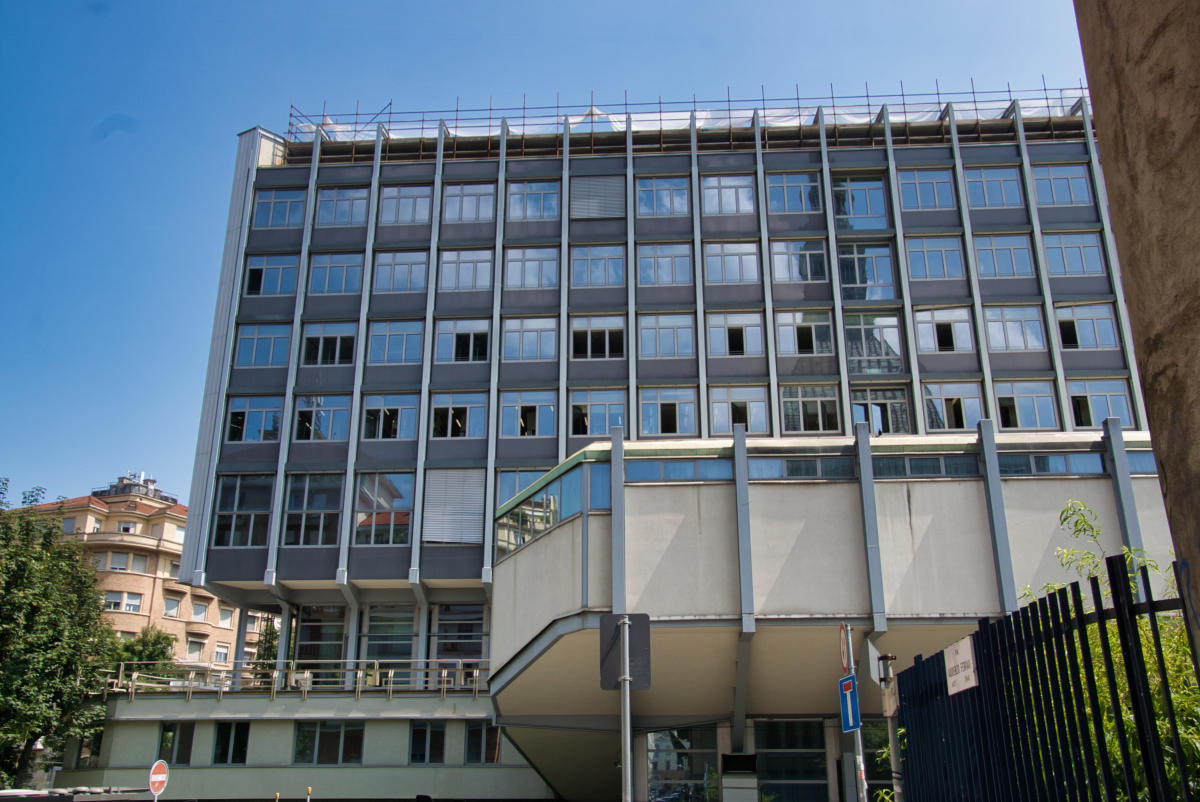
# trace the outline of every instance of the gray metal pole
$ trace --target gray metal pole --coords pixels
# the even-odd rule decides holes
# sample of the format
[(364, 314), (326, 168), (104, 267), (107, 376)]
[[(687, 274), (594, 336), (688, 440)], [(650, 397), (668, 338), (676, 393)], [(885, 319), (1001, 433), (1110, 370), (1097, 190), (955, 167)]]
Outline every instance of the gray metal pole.
[(901, 772), (897, 720), (896, 716), (891, 716), (886, 719), (888, 724), (889, 747), (894, 793), (893, 798), (894, 802), (904, 802)]
[[(861, 726), (854, 731), (854, 743), (856, 764), (855, 769), (857, 796), (860, 802), (869, 802), (866, 783), (864, 753), (861, 731)], [(847, 652), (851, 673), (857, 673), (853, 652), (852, 637), (852, 627), (847, 626), (845, 635)]]
[(622, 802), (632, 802), (632, 761), (630, 693), (631, 678), (630, 674), (629, 635), (630, 622), (628, 616), (622, 616), (619, 623), (621, 631), (621, 655), (622, 665), (620, 681), (621, 689), (621, 736)]

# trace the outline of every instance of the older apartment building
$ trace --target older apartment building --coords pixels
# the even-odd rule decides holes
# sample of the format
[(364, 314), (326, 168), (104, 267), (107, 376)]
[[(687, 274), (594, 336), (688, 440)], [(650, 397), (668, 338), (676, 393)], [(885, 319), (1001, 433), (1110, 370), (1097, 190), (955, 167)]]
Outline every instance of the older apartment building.
[(1021, 588), (1066, 578), (1053, 550), (1070, 542), (1057, 515), (1072, 498), (1096, 509), (1110, 551), (1125, 544), (1165, 558), (1169, 540), (1132, 352), (1100, 161), (1084, 95), (855, 103), (775, 103), (533, 114), (294, 119), (285, 136), (257, 127), (240, 135), (180, 579), (232, 608), (283, 616), (276, 671), (209, 670), (174, 681), (116, 686), (102, 748), (61, 773), (63, 784), (135, 784), (155, 757), (172, 762), (171, 798), (329, 797), (333, 798), (609, 799), (618, 797), (617, 694), (599, 690), (599, 614), (643, 611), (652, 617), (653, 688), (633, 693), (637, 799), (712, 799), (721, 794), (721, 754), (755, 754), (763, 800), (834, 800), (853, 797), (852, 761), (837, 723), (838, 623), (853, 625), (866, 715), (880, 716), (880, 695), (868, 680), (868, 643), (908, 662), (965, 636), (980, 617), (1016, 609)]

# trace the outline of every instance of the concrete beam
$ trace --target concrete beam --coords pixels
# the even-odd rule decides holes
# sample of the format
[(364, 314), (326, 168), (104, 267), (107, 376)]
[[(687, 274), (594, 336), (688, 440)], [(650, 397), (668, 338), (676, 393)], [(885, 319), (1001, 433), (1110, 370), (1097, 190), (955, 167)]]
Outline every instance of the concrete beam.
[(998, 593), (1001, 609), (1006, 614), (1016, 612), (1019, 608), (1017, 599), (1002, 487), (995, 436), (994, 420), (984, 418), (977, 424), (983, 460), (985, 490)]
[(888, 628), (885, 608), (876, 498), (874, 484), (873, 464), (870, 443), (870, 428), (868, 422), (857, 422), (854, 428), (859, 470), (860, 492), (871, 610), (874, 631), (878, 633), (886, 632)]

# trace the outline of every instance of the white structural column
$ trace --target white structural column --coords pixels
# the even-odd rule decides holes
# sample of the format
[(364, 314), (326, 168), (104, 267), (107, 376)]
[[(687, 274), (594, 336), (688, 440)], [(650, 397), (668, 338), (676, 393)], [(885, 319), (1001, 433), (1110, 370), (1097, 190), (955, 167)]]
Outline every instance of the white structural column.
[(506, 118), (502, 118), (500, 126), (500, 152), (498, 170), (493, 282), (493, 296), (491, 320), (492, 342), (490, 357), (490, 371), (488, 405), (488, 425), (483, 544), (483, 565), (480, 578), (490, 598), (492, 584), (494, 517), (496, 484), (495, 475), (497, 443), (499, 435), (499, 396), (498, 375), (503, 343), (500, 315), (505, 272), (504, 231), (507, 214), (506, 175), (506, 153), (508, 128)]
[(627, 319), (626, 352), (628, 363), (628, 390), (627, 423), (630, 440), (638, 440), (640, 411), (638, 392), (637, 356), (640, 344), (637, 325), (636, 304), (636, 281), (637, 260), (635, 248), (635, 196), (632, 121), (631, 115), (626, 116), (626, 244), (625, 273), (627, 293)]
[(839, 360), (840, 386), (843, 425), (842, 430), (848, 434), (853, 433), (853, 416), (850, 396), (848, 358), (846, 346), (844, 312), (837, 245), (836, 224), (833, 203), (832, 180), (823, 107), (818, 107), (815, 121), (819, 130), (821, 151), (822, 177), (829, 255), (829, 265), (834, 315), (835, 341)]
[(767, 193), (762, 145), (762, 125), (758, 110), (752, 115), (755, 138), (757, 198), (760, 235), (759, 239), (760, 257), (764, 295), (764, 312), (766, 331), (771, 419), (773, 436), (783, 436), (780, 410), (781, 404), (778, 382), (777, 367), (778, 354), (776, 341), (777, 331), (775, 319), (773, 296), (773, 269), (771, 259), (767, 213)]
[(570, 130), (569, 115), (562, 115), (562, 133), (563, 139), (560, 217), (559, 302), (558, 333), (559, 337), (558, 381), (559, 403), (558, 462), (566, 460), (568, 439), (571, 423), (570, 405), (567, 386), (568, 361), (570, 357), (570, 336), (568, 310), (570, 279), (569, 227), (570, 223)]
[(696, 316), (696, 337), (699, 389), (698, 403), (700, 422), (700, 437), (705, 438), (710, 436), (709, 416), (710, 406), (707, 369), (708, 339), (705, 306), (704, 277), (701, 224), (701, 193), (698, 162), (698, 140), (696, 115), (694, 111), (690, 118), (690, 152), (691, 182), (690, 193), (692, 216), (693, 277), (695, 284)]

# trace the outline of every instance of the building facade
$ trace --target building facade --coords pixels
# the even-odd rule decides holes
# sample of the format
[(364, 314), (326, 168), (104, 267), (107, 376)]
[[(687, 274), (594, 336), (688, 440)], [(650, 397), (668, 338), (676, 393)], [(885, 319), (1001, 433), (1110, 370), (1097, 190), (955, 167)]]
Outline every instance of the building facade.
[[(653, 689), (634, 693), (637, 799), (710, 799), (721, 791), (721, 755), (756, 753), (763, 799), (852, 799), (854, 766), (837, 724), (838, 622), (854, 626), (860, 676), (869, 675), (871, 648), (911, 660), (965, 636), (979, 617), (1016, 609), (1021, 589), (1067, 578), (1053, 550), (1069, 542), (1057, 514), (1073, 498), (1097, 509), (1109, 549), (1125, 544), (1165, 557), (1169, 542), (1129, 336), (1100, 163), (1084, 97), (829, 108), (567, 114), (531, 121), (297, 123), (284, 137), (256, 127), (240, 136), (191, 498), (197, 514), (181, 560), (184, 580), (233, 606), (282, 615), (280, 661), (272, 675), (214, 671), (193, 691), (119, 689), (101, 753), (63, 774), (65, 783), (127, 784), (155, 755), (182, 767), (179, 798), (298, 797), (317, 775), (336, 798), (617, 798), (616, 695), (598, 690), (599, 614), (644, 611), (652, 617)], [(220, 779), (233, 764), (256, 767), (250, 785), (232, 789)], [(880, 696), (866, 690), (864, 712), (879, 716)]]

